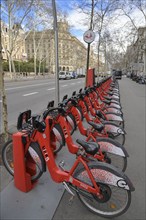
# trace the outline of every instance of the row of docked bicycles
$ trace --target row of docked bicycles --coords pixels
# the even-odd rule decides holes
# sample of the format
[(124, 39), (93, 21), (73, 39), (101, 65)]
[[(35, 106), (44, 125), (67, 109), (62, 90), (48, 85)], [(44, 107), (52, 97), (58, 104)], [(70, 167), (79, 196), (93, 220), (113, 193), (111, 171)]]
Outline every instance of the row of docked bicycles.
[[(74, 91), (72, 97), (64, 96), (63, 100), (58, 105), (58, 107), (54, 107), (54, 101), (49, 102), (45, 111), (39, 115), (32, 115), (30, 110), (24, 111), (18, 116), (17, 129), (29, 138), (23, 143), (24, 147), (25, 156), (30, 155), (36, 166), (36, 173), (30, 177), (32, 181), (38, 180), (45, 171), (47, 167), (51, 177), (56, 183), (63, 183), (64, 187), (73, 197), (76, 193), (83, 204), (91, 211), (98, 215), (111, 218), (125, 213), (129, 207), (131, 202), (131, 192), (135, 190), (133, 185), (130, 180), (124, 172), (127, 166), (127, 160), (128, 154), (124, 146), (125, 140), (124, 122), (120, 98), (118, 82), (113, 80), (111, 77), (101, 82), (94, 85), (94, 86), (81, 89), (78, 92)], [(13, 143), (11, 139), (4, 146), (2, 152), (3, 163), (10, 174), (14, 175), (15, 168), (13, 162)], [(55, 160), (57, 154), (59, 158), (59, 153), (65, 146), (70, 153), (76, 156), (72, 167), (68, 171), (64, 165), (65, 158), (58, 165)], [(81, 133), (83, 139), (78, 139), (74, 142), (73, 134), (75, 130)]]

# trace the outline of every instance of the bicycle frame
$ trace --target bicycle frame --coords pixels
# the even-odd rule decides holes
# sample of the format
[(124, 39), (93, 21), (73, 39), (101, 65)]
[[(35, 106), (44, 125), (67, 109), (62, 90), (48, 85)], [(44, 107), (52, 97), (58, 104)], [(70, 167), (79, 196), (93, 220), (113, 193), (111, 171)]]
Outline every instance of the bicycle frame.
[[(62, 170), (56, 165), (54, 156), (52, 150), (51, 151), (50, 127), (48, 122), (50, 118), (50, 116), (46, 116), (48, 117), (45, 119), (46, 124), (46, 128), (44, 132), (42, 133), (41, 133), (37, 131), (34, 134), (35, 137), (32, 139), (38, 142), (43, 155), (48, 169), (51, 176), (54, 181), (59, 183), (62, 182), (68, 182), (75, 186), (76, 186), (89, 192), (98, 195), (96, 196), (100, 195), (100, 189), (97, 185), (94, 178), (87, 165), (85, 161), (81, 155), (78, 156), (73, 165), (70, 171), (64, 171)], [(95, 188), (94, 188), (87, 184), (78, 180), (73, 177), (73, 174), (77, 167), (80, 162), (84, 166), (92, 183)], [(70, 149), (72, 152), (77, 153), (79, 148), (75, 145), (74, 144), (74, 148)], [(68, 128), (66, 127), (66, 123), (64, 120), (64, 131), (66, 134), (66, 131), (69, 132)], [(71, 141), (70, 137), (68, 135), (68, 141)]]

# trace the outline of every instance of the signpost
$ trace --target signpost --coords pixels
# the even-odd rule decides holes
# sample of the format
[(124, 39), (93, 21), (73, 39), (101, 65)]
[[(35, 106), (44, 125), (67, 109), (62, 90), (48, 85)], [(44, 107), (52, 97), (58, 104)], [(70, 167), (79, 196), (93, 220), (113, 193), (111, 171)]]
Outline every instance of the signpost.
[(85, 32), (83, 36), (84, 41), (89, 44), (93, 42), (95, 38), (95, 33), (91, 30), (89, 30)]
[(84, 34), (83, 37), (84, 41), (88, 44), (87, 55), (87, 61), (86, 74), (86, 78), (85, 82), (86, 80), (85, 84), (87, 84), (87, 72), (89, 68), (89, 64), (90, 50), (90, 44), (94, 41), (95, 37), (95, 33), (91, 30), (87, 30)]

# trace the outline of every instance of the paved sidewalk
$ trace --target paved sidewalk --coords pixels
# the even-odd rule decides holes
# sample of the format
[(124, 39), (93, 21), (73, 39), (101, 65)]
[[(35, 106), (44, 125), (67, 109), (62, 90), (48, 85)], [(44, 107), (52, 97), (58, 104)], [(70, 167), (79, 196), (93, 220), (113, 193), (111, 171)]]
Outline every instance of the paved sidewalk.
[[(135, 190), (132, 194), (132, 200), (131, 205), (127, 212), (121, 216), (114, 218), (120, 220), (146, 220), (146, 188), (145, 182), (146, 178), (146, 166), (145, 162), (146, 154), (145, 152), (146, 142), (145, 138), (146, 134), (146, 112), (145, 114), (146, 108), (146, 89), (145, 85), (137, 84), (131, 80), (127, 78), (123, 78), (120, 82), (119, 80), (121, 98), (122, 108), (124, 113), (125, 125), (125, 129), (127, 133), (126, 138), (125, 146), (130, 156), (128, 159), (128, 166), (126, 172), (125, 172), (131, 180), (135, 186)], [(65, 192), (54, 215), (53, 220), (90, 220), (98, 220), (105, 219), (94, 214), (87, 210), (81, 203), (76, 196), (72, 202), (73, 203), (69, 203), (70, 195), (66, 192)]]
[[(36, 219), (45, 220), (78, 220), (82, 219), (86, 220), (98, 220), (104, 219), (92, 213), (85, 208), (80, 202), (76, 196), (72, 202), (72, 203), (69, 202), (70, 196), (66, 191), (64, 194), (64, 189), (62, 184), (57, 184), (52, 181), (47, 171), (39, 181), (36, 187), (32, 191), (27, 193), (23, 193), (16, 189), (12, 180), (2, 191), (1, 194), (1, 220), (7, 219), (8, 220), (15, 219), (22, 220), (27, 219), (32, 220)], [(128, 166), (126, 173), (130, 178), (134, 185), (136, 190), (132, 194), (132, 202), (130, 207), (124, 215), (115, 219), (126, 220), (142, 220), (146, 219), (145, 212), (145, 142), (145, 86), (137, 84), (129, 79), (123, 78), (120, 82), (121, 100), (124, 114), (125, 122), (125, 128), (127, 133), (125, 146), (130, 156), (128, 159)], [(66, 148), (63, 148), (57, 158), (58, 163), (63, 159), (65, 159), (67, 166), (71, 166), (74, 160), (74, 155), (69, 154)], [(81, 135), (77, 132), (75, 132), (74, 139), (78, 138)]]

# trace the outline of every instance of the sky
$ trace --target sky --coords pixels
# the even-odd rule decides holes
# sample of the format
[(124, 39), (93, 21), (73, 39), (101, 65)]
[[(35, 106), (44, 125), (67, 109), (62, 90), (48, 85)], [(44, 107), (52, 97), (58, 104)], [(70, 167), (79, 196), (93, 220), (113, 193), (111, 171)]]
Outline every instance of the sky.
[[(70, 26), (70, 31), (72, 35), (76, 37), (82, 42), (86, 45), (86, 44), (83, 39), (83, 35), (89, 28), (89, 22), (85, 22), (87, 19), (85, 14), (75, 8), (75, 4), (81, 2), (81, 0), (56, 0), (56, 8), (58, 12), (60, 8), (64, 13), (67, 13), (67, 20)], [(124, 37), (128, 29), (127, 30), (127, 25), (126, 25), (129, 20), (128, 19), (126, 16), (120, 16), (116, 21), (111, 24), (110, 28), (110, 32), (114, 32), (116, 29), (119, 33), (119, 36)], [(134, 11), (133, 12), (132, 17), (135, 18), (136, 23), (137, 27), (146, 25), (142, 14), (138, 9)], [(43, 1), (47, 1), (51, 3), (51, 0), (45, 0)], [(97, 41), (97, 33), (96, 35), (95, 42)], [(90, 2), (92, 1), (90, 0), (85, 0)], [(6, 0), (2, 0), (2, 2), (4, 1)], [(105, 0), (103, 0), (104, 3)], [(24, 0), (26, 1), (28, 0)]]
[[(81, 12), (80, 12), (74, 8), (74, 4), (75, 2), (79, 2), (81, 0), (56, 0), (56, 7), (61, 9), (68, 14), (67, 19), (68, 22), (71, 26), (70, 32), (75, 36), (81, 41), (84, 43), (83, 39), (83, 35), (86, 30), (88, 30), (89, 26), (89, 24), (90, 23), (86, 22), (86, 25), (84, 21), (86, 18), (85, 14), (84, 14)], [(119, 34), (124, 37), (124, 35), (127, 31), (127, 27), (126, 25), (129, 20), (126, 16), (120, 16), (115, 22), (114, 21), (110, 27), (110, 31), (114, 31), (113, 32), (116, 30), (119, 31)], [(141, 12), (137, 9), (133, 11), (132, 16), (135, 20), (137, 27), (140, 26), (145, 26), (146, 24), (144, 18), (144, 17)]]

